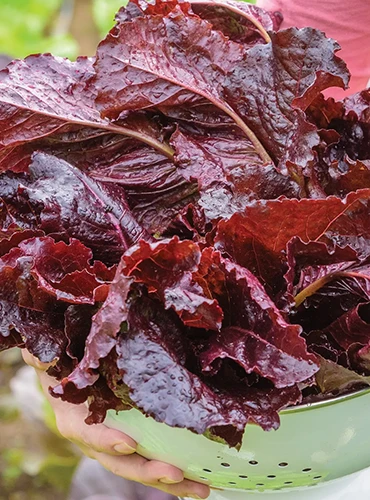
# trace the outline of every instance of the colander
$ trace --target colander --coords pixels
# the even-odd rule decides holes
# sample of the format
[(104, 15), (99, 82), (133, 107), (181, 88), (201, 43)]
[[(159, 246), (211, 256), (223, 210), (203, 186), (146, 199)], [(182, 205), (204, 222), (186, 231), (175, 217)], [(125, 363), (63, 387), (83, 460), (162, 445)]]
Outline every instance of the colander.
[(224, 490), (217, 493), (217, 499), (233, 498), (232, 492), (279, 492), (284, 489), (301, 490), (354, 473), (370, 466), (370, 388), (347, 395), (321, 402), (289, 408), (280, 412), (281, 424), (277, 431), (266, 432), (256, 425), (247, 425), (240, 451), (193, 433), (185, 429), (173, 428), (143, 415), (136, 409), (121, 412), (109, 411), (105, 423), (109, 427), (118, 429), (132, 437), (139, 444), (138, 453), (149, 459), (155, 459), (172, 464), (183, 470), (186, 478), (205, 483)]

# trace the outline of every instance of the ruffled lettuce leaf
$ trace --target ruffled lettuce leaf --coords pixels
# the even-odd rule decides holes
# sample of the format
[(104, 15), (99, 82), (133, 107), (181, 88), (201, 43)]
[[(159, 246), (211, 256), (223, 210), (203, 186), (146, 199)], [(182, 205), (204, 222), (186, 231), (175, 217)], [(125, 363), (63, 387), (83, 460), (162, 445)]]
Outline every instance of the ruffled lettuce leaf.
[(278, 410), (299, 403), (304, 395), (320, 394), (320, 398), (365, 386), (370, 372), (369, 305), (369, 91), (364, 91), (339, 103), (320, 95), (328, 86), (346, 87), (349, 75), (345, 65), (336, 55), (339, 46), (314, 28), (279, 30), (280, 17), (232, 0), (156, 1), (149, 3), (133, 0), (117, 14), (117, 24), (99, 46), (95, 59), (80, 58), (75, 63), (48, 55), (36, 55), (12, 63), (0, 73), (0, 306), (3, 313), (0, 326), (0, 350), (15, 346), (25, 347), (42, 361), (54, 363), (48, 372), (60, 381), (53, 395), (76, 404), (88, 401), (90, 412), (87, 423), (102, 422), (108, 409), (122, 410), (134, 407), (166, 424), (187, 428), (238, 447), (246, 424), (252, 421), (267, 430), (279, 427)]
[(126, 200), (125, 191), (119, 186), (96, 181), (77, 168), (63, 160), (44, 153), (36, 153), (27, 174), (3, 174), (0, 178), (0, 215), (3, 230), (8, 231), (13, 228), (38, 230), (59, 239), (71, 237), (77, 239), (92, 249), (95, 258), (108, 264), (117, 263), (124, 250), (134, 242), (146, 236), (146, 232), (132, 215)]

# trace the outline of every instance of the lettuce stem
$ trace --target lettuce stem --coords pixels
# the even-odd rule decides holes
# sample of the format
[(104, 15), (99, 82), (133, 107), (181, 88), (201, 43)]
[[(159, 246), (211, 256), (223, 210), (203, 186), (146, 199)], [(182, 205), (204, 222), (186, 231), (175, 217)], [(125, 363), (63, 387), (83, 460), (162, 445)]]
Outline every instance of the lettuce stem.
[(298, 307), (309, 297), (313, 295), (320, 289), (329, 282), (339, 278), (346, 278), (348, 277), (366, 279), (370, 279), (370, 276), (362, 274), (358, 272), (344, 271), (339, 271), (330, 273), (323, 277), (315, 281), (299, 292), (294, 298), (295, 302), (295, 306)]

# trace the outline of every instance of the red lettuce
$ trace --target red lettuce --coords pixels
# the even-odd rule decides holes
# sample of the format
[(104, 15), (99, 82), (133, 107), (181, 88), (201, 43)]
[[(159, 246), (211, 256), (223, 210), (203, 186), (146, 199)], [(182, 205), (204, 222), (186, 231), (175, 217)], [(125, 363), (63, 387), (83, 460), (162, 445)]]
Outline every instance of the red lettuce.
[(136, 282), (145, 284), (149, 293), (161, 300), (166, 309), (173, 308), (182, 320), (185, 325), (212, 330), (218, 330), (222, 327), (223, 312), (215, 299), (207, 297), (202, 288), (194, 279), (193, 273), (197, 271), (201, 256), (200, 247), (191, 241), (179, 241), (178, 237), (174, 237), (170, 242), (158, 242), (151, 245), (142, 241), (139, 248), (134, 248), (126, 253), (123, 258), (124, 266), (123, 271), (125, 275), (133, 277)]
[(134, 407), (158, 420), (240, 446), (244, 427), (251, 421), (267, 430), (279, 427), (279, 409), (315, 398), (323, 398), (368, 385), (370, 373), (370, 147), (370, 94), (367, 89), (338, 103), (320, 93), (331, 86), (347, 87), (349, 76), (345, 63), (337, 57), (338, 44), (313, 28), (279, 30), (281, 17), (233, 0), (156, 0), (150, 3), (133, 0), (117, 14), (117, 24), (97, 48), (96, 57), (72, 62), (46, 54), (14, 61), (0, 73), (0, 350), (23, 346), (44, 362), (55, 361), (48, 372), (60, 381), (52, 395), (77, 404), (88, 400), (90, 412), (87, 423), (102, 422), (108, 409), (123, 410)]
[[(132, 215), (127, 202), (125, 192), (120, 186), (97, 181), (67, 162), (43, 153), (36, 152), (26, 174), (5, 174), (0, 177), (0, 194), (2, 202), (2, 231), (11, 232), (14, 237), (22, 230), (30, 230), (52, 234), (54, 238), (67, 240), (72, 237), (79, 240), (93, 251), (94, 257), (109, 264), (118, 262), (123, 251), (147, 234)], [(29, 237), (31, 233), (27, 232), (25, 236)]]

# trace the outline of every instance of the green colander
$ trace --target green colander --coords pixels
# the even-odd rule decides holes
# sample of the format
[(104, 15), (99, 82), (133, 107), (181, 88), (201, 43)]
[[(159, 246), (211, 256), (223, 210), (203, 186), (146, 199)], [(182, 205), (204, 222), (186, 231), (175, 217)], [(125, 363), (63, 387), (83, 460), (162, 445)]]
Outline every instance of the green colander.
[(129, 435), (139, 443), (138, 453), (149, 459), (155, 459), (175, 465), (184, 471), (186, 478), (227, 490), (262, 491), (278, 491), (284, 489), (301, 489), (348, 475), (370, 466), (370, 388), (327, 401), (294, 407), (281, 411), (281, 427), (276, 431), (266, 432), (255, 425), (247, 425), (240, 451), (193, 433), (185, 429), (174, 428), (144, 416), (136, 409), (119, 412), (109, 411), (105, 422), (107, 426), (118, 429)]

